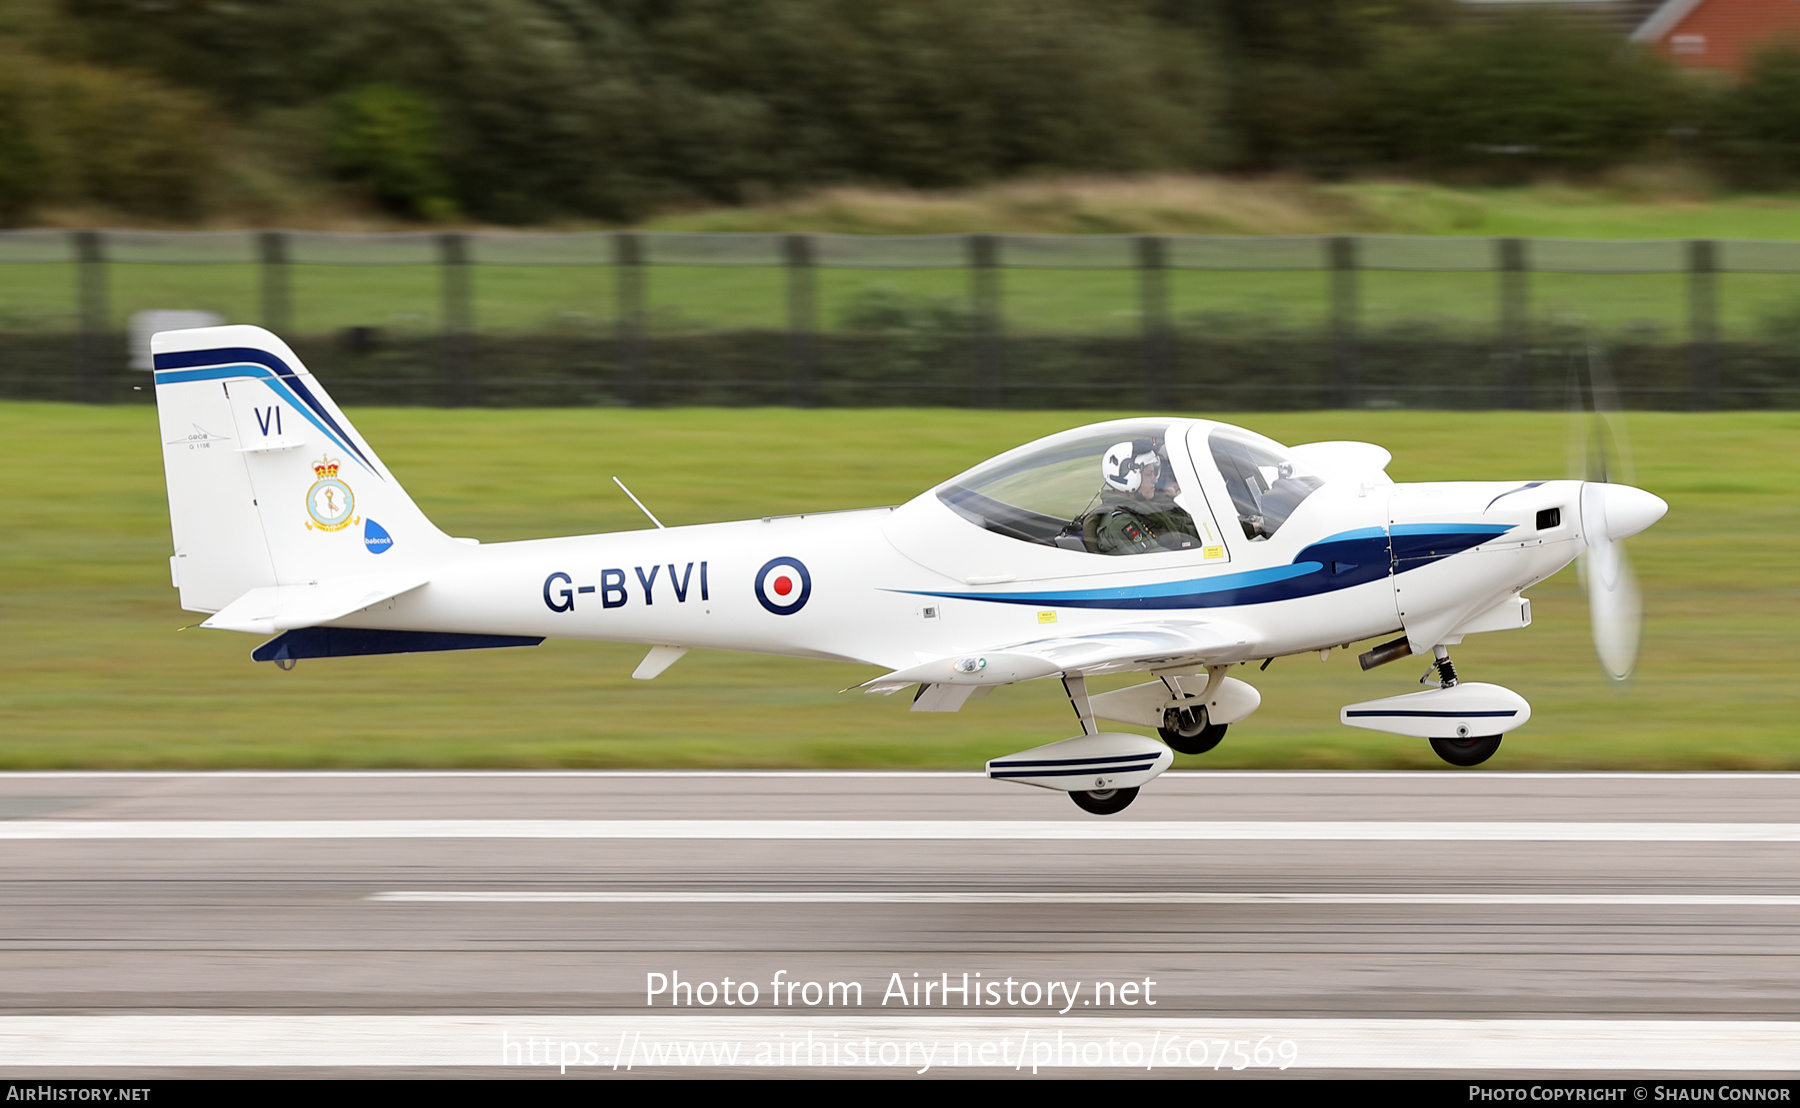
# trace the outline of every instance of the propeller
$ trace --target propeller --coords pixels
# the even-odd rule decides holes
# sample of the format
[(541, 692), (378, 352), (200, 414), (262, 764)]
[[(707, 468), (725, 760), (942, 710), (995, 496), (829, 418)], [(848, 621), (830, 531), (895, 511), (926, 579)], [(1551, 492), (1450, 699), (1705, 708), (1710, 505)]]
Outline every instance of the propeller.
[(1585, 482), (1581, 494), (1581, 529), (1586, 544), (1577, 565), (1581, 584), (1588, 597), (1595, 650), (1603, 672), (1613, 683), (1629, 680), (1639, 651), (1642, 614), (1641, 593), (1622, 541), (1655, 523), (1668, 511), (1665, 501), (1632, 485), (1633, 474), (1620, 401), (1602, 351), (1590, 343), (1583, 373), (1571, 358), (1570, 397), (1573, 430), (1570, 448), (1570, 476)]

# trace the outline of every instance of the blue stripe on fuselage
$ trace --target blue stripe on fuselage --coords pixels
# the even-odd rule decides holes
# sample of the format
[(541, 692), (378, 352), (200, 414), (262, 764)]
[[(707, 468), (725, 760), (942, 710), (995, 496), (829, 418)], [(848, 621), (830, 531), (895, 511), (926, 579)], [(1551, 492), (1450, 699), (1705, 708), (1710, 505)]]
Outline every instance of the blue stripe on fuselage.
[[(1396, 525), (1390, 532), (1375, 526), (1332, 535), (1303, 549), (1290, 565), (1158, 584), (1060, 591), (963, 593), (915, 590), (894, 590), (941, 598), (1071, 608), (1163, 610), (1245, 606), (1313, 596), (1376, 581), (1471, 548), (1511, 529), (1508, 525), (1470, 524)], [(1398, 553), (1402, 548), (1408, 551), (1402, 565)]]
[(1399, 563), (1418, 561), (1422, 563), (1436, 560), (1469, 549), (1510, 530), (1512, 525), (1500, 524), (1397, 524), (1390, 528), (1393, 556), (1397, 570), (1402, 568)]

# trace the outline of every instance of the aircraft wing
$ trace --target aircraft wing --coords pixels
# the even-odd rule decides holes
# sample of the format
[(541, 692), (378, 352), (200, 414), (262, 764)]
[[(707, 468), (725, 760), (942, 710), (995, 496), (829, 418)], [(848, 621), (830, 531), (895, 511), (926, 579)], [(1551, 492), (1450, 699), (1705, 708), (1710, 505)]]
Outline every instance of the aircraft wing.
[(349, 577), (304, 585), (262, 587), (250, 590), (202, 623), (201, 627), (267, 634), (326, 623), (418, 588), (429, 581), (423, 573), (396, 573)]
[(1158, 670), (1242, 661), (1257, 655), (1257, 643), (1251, 630), (1230, 621), (1160, 621), (1094, 633), (1053, 637), (965, 652), (925, 662), (875, 678), (862, 686), (867, 692), (889, 694), (910, 685), (992, 686), (1058, 675), (1090, 675), (1123, 671)]

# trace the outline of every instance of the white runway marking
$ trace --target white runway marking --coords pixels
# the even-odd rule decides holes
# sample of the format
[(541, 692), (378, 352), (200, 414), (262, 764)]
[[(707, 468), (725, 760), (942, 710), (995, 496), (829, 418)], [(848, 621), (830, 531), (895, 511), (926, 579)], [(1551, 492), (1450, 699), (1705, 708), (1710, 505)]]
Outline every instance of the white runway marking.
[(1339, 893), (1063, 892), (844, 892), (501, 890), (425, 891), (403, 890), (373, 894), (365, 899), (384, 903), (439, 904), (520, 903), (599, 904), (830, 904), (1069, 905), (1247, 905), (1280, 904), (1351, 906), (1357, 905), (1759, 907), (1800, 908), (1800, 895), (1724, 894), (1587, 894)]
[(0, 1067), (262, 1067), (266, 1066), (567, 1068), (573, 1072), (682, 1066), (781, 1071), (979, 1069), (1030, 1073), (1036, 1071), (1212, 1069), (1412, 1069), (1474, 1073), (1491, 1070), (1675, 1073), (1793, 1072), (1800, 1069), (1800, 1023), (1782, 1021), (1538, 1020), (1188, 1018), (1123, 1012), (1112, 1018), (958, 1009), (958, 1014), (794, 1016), (770, 1014), (765, 1008), (742, 1013), (627, 1016), (404, 1016), (172, 1015), (0, 1017)]
[[(0, 772), (0, 781), (44, 779), (157, 779), (409, 779), (464, 778), (476, 779), (633, 778), (719, 778), (742, 779), (773, 778), (874, 779), (941, 778), (988, 779), (982, 770), (502, 770), (454, 769), (444, 770), (50, 770)], [(1800, 772), (1784, 771), (1513, 771), (1483, 770), (1472, 774), (1446, 770), (1182, 770), (1167, 771), (1160, 780), (1305, 779), (1367, 780), (1372, 779), (1433, 780), (1441, 784), (1502, 780), (1786, 781), (1800, 779)]]
[(1800, 823), (1639, 822), (1219, 821), (731, 820), (137, 820), (19, 819), (0, 822), (0, 841), (51, 840), (457, 839), (730, 840), (1229, 841), (1687, 842), (1800, 843)]

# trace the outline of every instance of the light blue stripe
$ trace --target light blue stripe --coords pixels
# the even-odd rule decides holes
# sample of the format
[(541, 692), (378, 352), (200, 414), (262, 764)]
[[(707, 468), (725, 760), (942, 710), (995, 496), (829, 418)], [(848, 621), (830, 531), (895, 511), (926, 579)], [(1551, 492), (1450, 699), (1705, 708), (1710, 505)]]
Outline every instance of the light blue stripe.
[[(1303, 577), (1323, 568), (1321, 562), (1305, 561), (1286, 566), (1229, 574), (1210, 579), (1177, 581), (1148, 585), (1051, 592), (969, 594), (971, 598), (985, 600), (1042, 602), (1047, 604), (1063, 601), (1119, 600), (1200, 594), (1246, 588)], [(930, 593), (925, 595), (965, 595)]]
[(1327, 543), (1387, 537), (1388, 533), (1387, 529), (1380, 527), (1366, 527), (1337, 533), (1316, 541), (1313, 545)]
[(200, 381), (245, 378), (258, 379), (303, 416), (350, 457), (362, 464), (359, 453), (342, 440), (318, 418), (308, 405), (304, 404), (272, 370), (260, 365), (242, 363), (233, 365), (186, 370), (161, 371), (155, 374), (155, 383), (159, 385)]
[(1484, 533), (1491, 535), (1502, 534), (1512, 529), (1512, 525), (1501, 524), (1445, 523), (1443, 524), (1403, 524), (1393, 525), (1390, 529), (1391, 534), (1398, 536), (1419, 536), (1445, 534), (1464, 535)]

